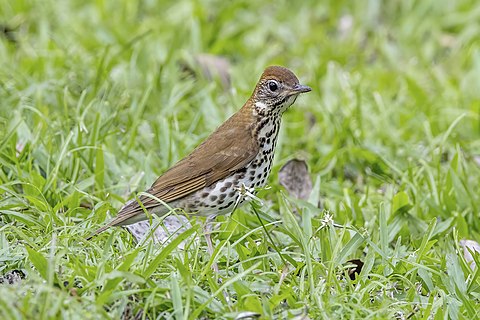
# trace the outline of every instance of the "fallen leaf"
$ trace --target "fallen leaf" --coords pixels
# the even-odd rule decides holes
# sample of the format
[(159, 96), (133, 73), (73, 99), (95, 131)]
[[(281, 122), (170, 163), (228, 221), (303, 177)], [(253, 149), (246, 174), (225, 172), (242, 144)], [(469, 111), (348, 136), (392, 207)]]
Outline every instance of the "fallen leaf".
[(225, 90), (227, 90), (231, 87), (230, 64), (227, 58), (220, 56), (209, 54), (203, 53), (197, 55), (193, 57), (193, 62), (185, 61), (181, 63), (182, 68), (186, 71), (195, 75), (197, 70), (201, 72), (201, 76), (205, 77), (206, 79), (211, 80), (218, 78), (222, 84)]
[(285, 164), (279, 171), (279, 181), (282, 186), (286, 189), (289, 194), (299, 199), (308, 199), (309, 196), (312, 190), (312, 182), (308, 172), (308, 167), (305, 161), (296, 159), (292, 159)]
[(200, 54), (195, 57), (196, 62), (198, 63), (201, 68), (204, 75), (207, 79), (212, 79), (217, 75), (225, 89), (229, 89), (231, 85), (230, 68), (230, 64), (228, 60), (224, 57), (208, 54)]

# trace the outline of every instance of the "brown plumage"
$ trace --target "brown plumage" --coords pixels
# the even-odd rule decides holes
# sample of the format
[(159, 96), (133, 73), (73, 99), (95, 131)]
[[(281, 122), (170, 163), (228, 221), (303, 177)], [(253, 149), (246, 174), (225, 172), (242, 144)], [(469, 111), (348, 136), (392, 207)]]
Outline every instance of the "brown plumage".
[[(297, 77), (288, 69), (273, 65), (265, 70), (251, 96), (240, 110), (232, 116), (187, 156), (161, 175), (146, 192), (175, 208), (177, 206), (188, 213), (211, 214), (218, 208), (223, 212), (234, 206), (221, 206), (226, 201), (233, 197), (231, 191), (243, 184), (251, 188), (263, 185), (270, 170), (278, 130), (282, 113), (293, 103), (298, 95), (311, 89), (298, 83)], [(135, 199), (127, 203), (113, 220), (93, 233), (89, 238), (105, 230), (111, 226), (127, 225), (145, 219), (144, 210)], [(139, 200), (146, 209), (161, 215), (168, 212), (162, 204), (149, 196), (140, 196)]]

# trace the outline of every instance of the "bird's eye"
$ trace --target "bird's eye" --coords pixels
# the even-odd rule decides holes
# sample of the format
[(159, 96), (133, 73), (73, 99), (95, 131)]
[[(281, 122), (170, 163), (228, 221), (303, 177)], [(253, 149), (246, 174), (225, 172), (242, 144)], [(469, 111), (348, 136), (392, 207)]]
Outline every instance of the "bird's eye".
[(278, 89), (279, 85), (278, 85), (277, 81), (273, 80), (270, 80), (268, 83), (268, 87), (270, 91), (274, 92)]

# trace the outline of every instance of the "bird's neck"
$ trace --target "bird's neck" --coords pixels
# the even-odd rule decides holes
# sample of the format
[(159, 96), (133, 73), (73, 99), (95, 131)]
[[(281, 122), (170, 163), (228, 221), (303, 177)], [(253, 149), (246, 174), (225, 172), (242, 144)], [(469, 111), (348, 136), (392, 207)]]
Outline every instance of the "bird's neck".
[(298, 95), (291, 95), (279, 101), (275, 102), (271, 105), (263, 101), (251, 99), (250, 104), (253, 111), (254, 116), (267, 117), (281, 117), (284, 112), (294, 103)]
[[(275, 107), (269, 106), (260, 101), (256, 101), (251, 97), (240, 111), (238, 117), (240, 119), (250, 119), (252, 134), (258, 141), (261, 148), (273, 146), (274, 148), (279, 131), (282, 114), (293, 102), (295, 98), (285, 100), (284, 103)], [(239, 121), (237, 118), (235, 122)]]

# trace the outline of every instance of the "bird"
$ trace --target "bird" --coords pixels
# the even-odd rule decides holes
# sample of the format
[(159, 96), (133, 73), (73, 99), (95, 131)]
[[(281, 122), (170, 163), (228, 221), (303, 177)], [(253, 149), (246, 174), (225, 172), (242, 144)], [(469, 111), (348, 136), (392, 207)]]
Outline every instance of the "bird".
[(283, 113), (294, 103), (299, 95), (313, 90), (308, 86), (300, 84), (296, 75), (287, 68), (280, 66), (269, 66), (263, 72), (250, 97), (241, 108), (221, 125), (189, 154), (157, 178), (150, 188), (140, 196), (126, 203), (112, 220), (89, 235), (87, 240), (113, 226), (124, 226), (149, 219), (144, 210), (159, 216), (167, 215), (172, 209), (181, 209), (186, 215), (214, 216), (226, 214), (255, 197), (256, 190), (264, 187), (271, 170), (282, 117)]

